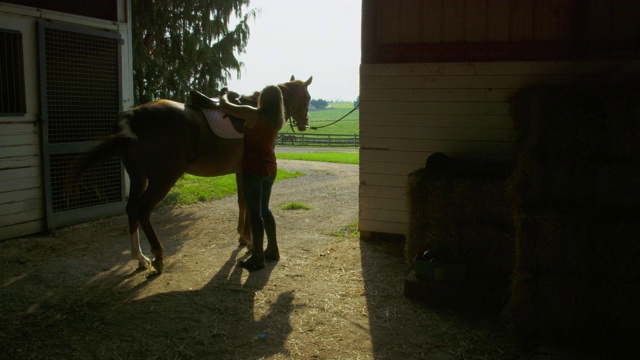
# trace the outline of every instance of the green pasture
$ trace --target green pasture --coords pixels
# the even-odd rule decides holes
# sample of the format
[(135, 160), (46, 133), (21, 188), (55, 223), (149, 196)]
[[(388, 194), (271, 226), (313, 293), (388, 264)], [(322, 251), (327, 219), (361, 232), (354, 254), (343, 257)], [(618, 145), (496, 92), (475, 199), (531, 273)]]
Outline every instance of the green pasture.
[[(342, 102), (338, 103), (329, 103), (328, 106), (332, 107), (331, 109), (315, 110), (309, 110), (309, 126), (314, 127), (319, 127), (333, 122), (339, 119), (349, 112), (354, 107), (352, 102)], [(347, 134), (351, 135), (355, 134), (359, 134), (359, 108), (346, 117), (335, 124), (317, 130), (309, 129), (305, 133), (314, 134)], [(292, 131), (290, 126), (285, 126), (281, 131), (281, 133), (291, 133)]]
[[(169, 193), (162, 201), (159, 206), (171, 205), (186, 205), (221, 198), (238, 193), (234, 174), (216, 177), (202, 177), (186, 174), (182, 178), (178, 180)], [(276, 178), (276, 182), (286, 179), (303, 176), (304, 174), (300, 172), (289, 172), (280, 168)]]
[[(182, 178), (178, 180), (169, 193), (158, 206), (177, 205), (187, 205), (199, 202), (217, 199), (236, 194), (237, 190), (235, 179), (235, 174), (216, 177), (201, 177), (185, 174)], [(283, 159), (332, 162), (341, 163), (357, 164), (359, 161), (358, 153), (340, 153), (324, 152), (322, 153), (277, 153), (278, 159)], [(276, 178), (276, 182), (306, 175), (300, 172), (290, 172), (280, 168)]]
[(292, 152), (277, 152), (277, 158), (280, 159), (297, 160), (312, 161), (327, 162), (338, 163), (355, 164), (359, 164), (359, 153), (325, 152), (312, 152), (308, 153)]

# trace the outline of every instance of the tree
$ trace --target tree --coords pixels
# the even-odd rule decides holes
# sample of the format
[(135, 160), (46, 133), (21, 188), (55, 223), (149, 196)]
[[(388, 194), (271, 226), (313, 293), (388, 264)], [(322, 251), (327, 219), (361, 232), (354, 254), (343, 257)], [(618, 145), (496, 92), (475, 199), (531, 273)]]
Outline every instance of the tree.
[[(244, 53), (250, 33), (248, 22), (257, 16), (258, 10), (253, 9), (242, 12), (249, 4), (249, 0), (132, 0), (132, 20), (134, 87), (134, 100), (137, 105), (161, 98), (186, 101), (189, 90), (193, 89), (209, 94), (215, 93), (231, 75), (232, 70), (239, 74), (243, 63), (237, 59), (236, 54)], [(233, 29), (229, 29), (230, 21), (238, 18), (238, 23)]]
[(315, 108), (319, 110), (322, 109), (327, 108), (325, 107), (329, 104), (328, 103), (326, 100), (320, 99), (314, 99), (310, 101), (311, 106), (312, 105), (316, 107)]

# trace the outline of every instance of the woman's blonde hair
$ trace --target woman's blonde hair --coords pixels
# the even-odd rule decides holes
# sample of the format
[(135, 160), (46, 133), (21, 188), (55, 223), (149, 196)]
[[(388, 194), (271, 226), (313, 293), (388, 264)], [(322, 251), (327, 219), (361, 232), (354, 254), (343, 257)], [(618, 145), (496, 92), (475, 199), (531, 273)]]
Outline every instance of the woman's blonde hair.
[(262, 91), (258, 100), (258, 112), (268, 120), (272, 128), (277, 131), (283, 127), (285, 119), (284, 118), (284, 102), (282, 93), (278, 86), (272, 85), (267, 85)]

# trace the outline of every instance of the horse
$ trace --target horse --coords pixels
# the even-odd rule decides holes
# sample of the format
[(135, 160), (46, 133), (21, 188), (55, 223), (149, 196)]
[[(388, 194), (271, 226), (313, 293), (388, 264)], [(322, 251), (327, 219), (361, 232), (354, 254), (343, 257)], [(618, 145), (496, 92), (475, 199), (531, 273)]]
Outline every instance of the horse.
[[(130, 189), (126, 207), (131, 243), (131, 257), (138, 261), (138, 269), (146, 269), (152, 266), (159, 275), (163, 270), (163, 247), (150, 221), (151, 212), (168, 193), (177, 180), (185, 173), (206, 177), (213, 177), (235, 173), (238, 184), (238, 198), (239, 214), (237, 231), (240, 235), (240, 244), (250, 246), (251, 235), (240, 184), (240, 165), (243, 149), (243, 138), (228, 139), (219, 137), (213, 133), (200, 107), (165, 99), (160, 99), (120, 113), (113, 130), (101, 143), (81, 157), (67, 180), (67, 197), (81, 179), (83, 173), (93, 165), (113, 156), (120, 157), (130, 179)], [(293, 75), (289, 81), (278, 85), (283, 95), (286, 119), (301, 132), (308, 128), (308, 106), (310, 102), (308, 87), (312, 81), (312, 76), (306, 81), (296, 80)], [(143, 229), (155, 257), (152, 261), (142, 253), (139, 238), (139, 225)]]
[(296, 140), (296, 139), (295, 135), (282, 135), (280, 139), (279, 139), (281, 144), (283, 144), (286, 142), (290, 142), (293, 146)]

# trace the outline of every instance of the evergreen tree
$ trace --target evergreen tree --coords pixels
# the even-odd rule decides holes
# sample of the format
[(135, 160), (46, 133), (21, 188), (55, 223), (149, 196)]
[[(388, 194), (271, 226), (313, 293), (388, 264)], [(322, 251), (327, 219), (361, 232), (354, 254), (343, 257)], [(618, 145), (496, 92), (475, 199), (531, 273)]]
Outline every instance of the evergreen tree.
[[(244, 53), (250, 33), (248, 22), (257, 16), (258, 10), (254, 9), (248, 10), (249, 0), (132, 0), (133, 67), (135, 104), (140, 104), (161, 98), (166, 98), (184, 102), (187, 98), (189, 90), (193, 89), (208, 94), (214, 94), (226, 81), (234, 70), (238, 75), (243, 63), (236, 58), (236, 54)], [(233, 29), (229, 29), (230, 21), (238, 19), (238, 23)]]

